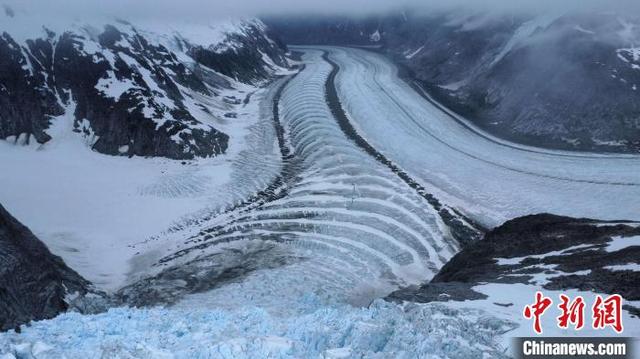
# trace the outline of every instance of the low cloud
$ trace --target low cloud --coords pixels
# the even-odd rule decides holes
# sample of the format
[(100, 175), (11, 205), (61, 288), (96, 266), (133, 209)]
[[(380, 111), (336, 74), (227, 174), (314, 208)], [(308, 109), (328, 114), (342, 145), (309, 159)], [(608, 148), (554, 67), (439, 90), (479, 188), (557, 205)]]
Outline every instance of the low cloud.
[(429, 11), (455, 9), (466, 9), (474, 11), (542, 12), (551, 11), (573, 12), (614, 11), (626, 14), (640, 14), (640, 2), (636, 0), (458, 0), (283, 0), (112, 0), (108, 1), (88, 0), (0, 0), (0, 4), (4, 3), (15, 9), (33, 9), (56, 16), (66, 15), (86, 17), (104, 15), (128, 19), (143, 18), (189, 21), (206, 21), (220, 18), (231, 17), (310, 15), (334, 15), (363, 16), (405, 10), (418, 10)]

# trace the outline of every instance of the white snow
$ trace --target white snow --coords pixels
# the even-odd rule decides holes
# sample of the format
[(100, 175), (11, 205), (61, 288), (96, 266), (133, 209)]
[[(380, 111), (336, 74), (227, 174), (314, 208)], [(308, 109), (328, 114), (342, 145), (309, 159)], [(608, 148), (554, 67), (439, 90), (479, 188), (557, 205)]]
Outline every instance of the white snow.
[[(516, 326), (514, 330), (507, 331), (500, 335), (500, 341), (505, 348), (510, 347), (511, 339), (517, 337), (561, 337), (566, 336), (597, 337), (620, 336), (610, 327), (602, 329), (592, 329), (590, 319), (590, 309), (595, 301), (595, 293), (572, 289), (563, 291), (547, 290), (537, 285), (521, 284), (502, 284), (493, 283), (474, 286), (474, 290), (489, 296), (483, 300), (459, 302), (448, 302), (447, 306), (454, 308), (471, 308), (484, 310), (486, 315), (515, 322)], [(557, 324), (557, 318), (561, 313), (557, 306), (560, 302), (559, 295), (564, 294), (574, 300), (577, 296), (582, 296), (586, 304), (585, 311), (585, 325), (579, 332), (572, 328), (566, 329), (559, 328)], [(533, 328), (533, 321), (525, 319), (523, 315), (524, 306), (532, 304), (535, 300), (535, 291), (542, 291), (545, 296), (553, 299), (553, 304), (541, 318), (543, 335), (536, 335)], [(640, 337), (640, 326), (636, 325), (638, 319), (633, 317), (628, 311), (622, 310), (622, 319), (624, 330), (622, 336), (636, 338)], [(631, 302), (623, 301), (623, 305), (627, 304), (638, 306), (639, 302)], [(638, 344), (638, 340), (634, 338), (634, 344)]]
[(117, 100), (125, 93), (130, 90), (139, 88), (132, 80), (125, 78), (121, 80), (118, 80), (112, 70), (108, 70), (108, 78), (101, 78), (95, 87), (107, 97), (113, 98)]
[(439, 85), (439, 87), (444, 89), (452, 91), (456, 91), (467, 84), (467, 80), (465, 79), (466, 80), (462, 80), (451, 83), (444, 85)]
[(216, 19), (206, 23), (195, 22), (182, 19), (176, 19), (168, 23), (164, 23), (155, 21), (139, 21), (135, 23), (135, 28), (142, 32), (156, 44), (161, 44), (165, 46), (169, 49), (180, 54), (187, 50), (179, 48), (178, 41), (183, 41), (192, 46), (198, 46), (209, 49), (215, 52), (220, 53), (237, 49), (242, 44), (237, 44), (229, 40), (229, 35), (247, 35), (253, 26), (259, 29), (264, 29), (265, 25), (258, 19), (247, 19), (239, 18), (237, 19)]
[[(177, 84), (184, 97), (183, 103), (198, 123), (171, 137), (177, 144), (183, 141), (179, 135), (195, 128), (208, 129), (212, 127), (230, 136), (229, 147), (225, 154), (216, 158), (190, 161), (186, 164), (161, 158), (132, 158), (108, 156), (91, 151), (91, 147), (98, 139), (87, 120), (78, 121), (77, 127), (82, 133), (73, 132), (74, 101), (59, 104), (66, 107), (66, 114), (52, 120), (52, 127), (46, 131), (54, 138), (44, 145), (36, 144), (24, 134), (0, 142), (0, 202), (71, 266), (101, 289), (114, 290), (131, 279), (131, 261), (140, 253), (139, 243), (157, 242), (164, 246), (174, 228), (181, 228), (186, 223), (219, 211), (265, 187), (279, 169), (279, 152), (274, 143), (274, 132), (271, 122), (271, 89), (262, 90), (219, 75), (230, 82), (232, 89), (215, 89), (217, 96), (207, 96)], [(122, 52), (112, 52), (102, 48), (96, 39), (106, 24), (113, 25), (126, 36), (117, 44), (126, 48), (135, 33), (141, 33), (153, 44), (167, 46), (188, 69), (193, 63), (184, 44), (222, 50), (234, 47), (227, 40), (230, 34), (245, 35), (251, 26), (264, 30), (264, 24), (257, 19), (214, 19), (207, 23), (195, 23), (177, 19), (168, 21), (146, 20), (134, 21), (133, 25), (117, 21), (108, 15), (85, 18), (63, 13), (52, 16), (43, 13), (35, 2), (10, 4), (17, 15), (8, 17), (0, 10), (0, 33), (5, 31), (21, 45), (29, 39), (46, 38), (45, 28), (56, 33), (53, 42), (66, 30), (83, 37), (76, 47), (93, 56), (96, 61), (106, 59), (113, 68), (118, 57), (126, 62), (146, 82), (153, 94), (146, 101), (143, 111), (146, 117), (154, 118), (158, 127), (166, 121), (175, 120), (168, 110), (177, 107), (149, 71), (132, 57)], [(113, 71), (108, 71), (106, 77), (99, 80), (95, 88), (105, 96), (117, 99), (129, 91), (140, 91), (141, 87), (129, 79), (118, 79)], [(249, 93), (253, 93), (249, 104), (231, 105), (221, 100), (225, 95), (243, 99)], [(262, 60), (275, 71), (286, 73), (266, 56)], [(118, 146), (119, 154), (128, 153), (131, 143)], [(228, 112), (238, 113), (232, 121), (223, 116)], [(152, 252), (157, 250), (150, 245), (143, 248)], [(156, 112), (154, 104), (162, 110)], [(24, 66), (33, 69), (29, 62)]]
[[(531, 323), (522, 319), (522, 308), (533, 300), (537, 285), (491, 284), (475, 287), (490, 297), (485, 300), (425, 305), (370, 302), (399, 286), (428, 280), (457, 249), (435, 210), (343, 135), (326, 103), (323, 90), (330, 68), (317, 50), (305, 54), (306, 69), (282, 93), (281, 120), (287, 131), (287, 142), (298, 150), (303, 174), (286, 197), (263, 205), (260, 211), (237, 212), (203, 219), (265, 187), (281, 168), (270, 116), (274, 87), (256, 92), (247, 106), (236, 106), (239, 118), (228, 120), (207, 114), (197, 104), (202, 104), (217, 114), (230, 109), (214, 99), (186, 90), (185, 104), (195, 117), (231, 135), (231, 146), (225, 156), (182, 164), (178, 161), (104, 156), (88, 150), (86, 138), (72, 132), (71, 107), (65, 116), (54, 119), (53, 140), (44, 145), (17, 146), (12, 142), (0, 140), (0, 201), (71, 266), (103, 289), (114, 290), (141, 274), (131, 267), (188, 247), (184, 239), (211, 225), (227, 225), (228, 231), (217, 239), (236, 240), (228, 247), (238, 250), (255, 239), (277, 234), (285, 242), (279, 245), (299, 261), (273, 269), (256, 270), (242, 279), (204, 293), (189, 295), (171, 308), (134, 309), (116, 308), (100, 315), (67, 314), (23, 328), (23, 333), (0, 333), (0, 355), (56, 357), (201, 357), (242, 358), (361, 357), (365, 358), (464, 357), (498, 356), (507, 349), (511, 337), (532, 335)], [(453, 121), (424, 100), (395, 76), (395, 69), (379, 56), (363, 51), (330, 48), (332, 57), (342, 65), (336, 84), (343, 103), (357, 130), (446, 203), (453, 203), (491, 226), (516, 215), (547, 211), (578, 216), (619, 219), (636, 217), (640, 168), (636, 157), (569, 153), (530, 148), (480, 136)], [(545, 334), (564, 335), (568, 332), (557, 329), (552, 314), (545, 317)], [(224, 94), (240, 97), (256, 88), (240, 86)], [(639, 336), (640, 327), (629, 325), (624, 335)], [(118, 94), (117, 84), (100, 85), (113, 96)], [(608, 331), (583, 330), (587, 335), (611, 335)], [(502, 263), (518, 263), (522, 258), (498, 259)], [(352, 57), (372, 63), (371, 67), (360, 66)], [(591, 299), (593, 294), (569, 291)], [(541, 284), (547, 277), (536, 277), (533, 281)], [(160, 269), (141, 268), (143, 274)], [(584, 245), (557, 252), (589, 247)], [(625, 311), (624, 321), (632, 320)]]
[[(79, 136), (68, 129), (69, 135), (65, 137), (57, 136), (49, 144), (21, 147), (0, 140), (0, 182), (2, 186), (0, 201), (7, 209), (26, 225), (57, 254), (62, 256), (68, 264), (98, 286), (107, 289), (113, 289), (125, 279), (128, 268), (127, 261), (135, 254), (130, 245), (166, 228), (179, 218), (208, 204), (206, 197), (198, 198), (187, 197), (178, 193), (176, 197), (144, 196), (138, 193), (143, 188), (160, 183), (169, 176), (189, 178), (199, 175), (214, 188), (228, 180), (229, 165), (220, 160), (205, 161), (199, 166), (183, 166), (177, 161), (136, 158), (130, 159), (103, 155), (90, 151)], [(52, 122), (57, 126), (64, 122), (70, 123), (67, 118), (58, 118)]]
[[(55, 32), (58, 36), (68, 30), (72, 30), (91, 39), (87, 41), (82, 41), (84, 51), (90, 55), (101, 50), (98, 43), (94, 39), (96, 31), (100, 31), (107, 24), (115, 26), (122, 31), (127, 32), (133, 28), (141, 32), (155, 44), (161, 43), (171, 50), (177, 50), (176, 39), (182, 39), (194, 46), (200, 46), (219, 51), (226, 51), (234, 48), (233, 44), (228, 41), (228, 35), (233, 34), (246, 35), (251, 25), (263, 30), (265, 26), (259, 19), (245, 18), (216, 18), (206, 22), (192, 19), (173, 18), (168, 21), (161, 21), (149, 18), (128, 18), (122, 14), (118, 16), (111, 15), (109, 11), (103, 11), (102, 16), (94, 13), (88, 17), (82, 13), (82, 9), (66, 8), (67, 11), (59, 12), (54, 15), (47, 13), (46, 9), (31, 1), (19, 2), (14, 1), (10, 5), (16, 15), (12, 17), (7, 16), (4, 11), (0, 11), (0, 30), (6, 31), (20, 44), (29, 39), (46, 37), (45, 29)], [(134, 26), (116, 20), (130, 21)], [(120, 45), (129, 46), (125, 42)]]
[(576, 31), (591, 35), (595, 35), (595, 32), (590, 30), (588, 30), (579, 25), (574, 26), (574, 28)]
[(492, 66), (501, 61), (508, 53), (517, 48), (530, 39), (532, 35), (534, 35), (536, 31), (545, 29), (563, 14), (554, 12), (549, 12), (537, 16), (531, 20), (524, 23), (517, 29), (509, 40), (495, 57), (489, 66)]
[(370, 35), (370, 40), (374, 42), (379, 42), (381, 39), (381, 35), (379, 31), (380, 30), (376, 30), (375, 32)]
[(628, 264), (618, 265), (616, 265), (606, 266), (602, 268), (607, 269), (614, 271), (640, 271), (640, 264), (636, 263), (626, 263)]
[(553, 251), (537, 255), (532, 255), (524, 257), (504, 258), (496, 258), (498, 265), (513, 265), (518, 264), (527, 258), (538, 259), (542, 259), (546, 257), (555, 256), (568, 255), (581, 249), (594, 248), (596, 247), (596, 245), (590, 244), (583, 244), (556, 251)]
[[(175, 241), (167, 241), (166, 251), (187, 253), (170, 262), (170, 266), (180, 266), (223, 249), (219, 245), (202, 250), (193, 247), (214, 239), (200, 233), (200, 228), (222, 227), (214, 240), (238, 243), (234, 250), (244, 250), (240, 243), (263, 242), (265, 238), (277, 238), (277, 253), (287, 258), (300, 258), (299, 262), (273, 269), (258, 271), (239, 281), (207, 293), (191, 296), (188, 300), (220, 307), (259, 299), (263, 307), (273, 306), (285, 311), (290, 310), (298, 296), (312, 288), (330, 303), (367, 303), (403, 285), (420, 283), (430, 278), (441, 265), (456, 252), (457, 246), (434, 208), (390, 171), (361, 150), (344, 135), (327, 104), (323, 92), (325, 82), (331, 67), (320, 59), (321, 52), (314, 51), (304, 55), (306, 70), (294, 77), (282, 94), (280, 111), (281, 121), (286, 133), (285, 142), (296, 149), (301, 173), (297, 174), (298, 180), (288, 188), (286, 196), (261, 206), (259, 211), (244, 211), (221, 215), (190, 229), (195, 239), (186, 243), (177, 239), (186, 237), (181, 232)], [(157, 260), (152, 254), (147, 257)]]
[(615, 252), (631, 246), (640, 246), (640, 236), (632, 236), (630, 237), (614, 236), (611, 241), (607, 243), (605, 250), (608, 252)]
[(621, 48), (617, 50), (617, 57), (622, 61), (629, 64), (632, 69), (640, 70), (640, 48), (632, 46), (628, 48)]
[(411, 52), (405, 56), (406, 59), (410, 59), (412, 58), (419, 53), (424, 49), (424, 45), (413, 51)]

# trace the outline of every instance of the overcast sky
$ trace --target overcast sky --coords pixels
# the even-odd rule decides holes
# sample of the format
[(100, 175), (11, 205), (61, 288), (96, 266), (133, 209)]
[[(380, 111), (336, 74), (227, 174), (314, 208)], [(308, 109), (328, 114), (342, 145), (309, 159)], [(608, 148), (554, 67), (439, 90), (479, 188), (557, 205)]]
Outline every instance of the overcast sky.
[(478, 10), (509, 11), (584, 11), (605, 11), (612, 10), (627, 14), (632, 13), (640, 13), (640, 0), (0, 0), (0, 4), (4, 3), (16, 8), (25, 7), (38, 8), (42, 11), (50, 12), (54, 16), (62, 12), (85, 16), (96, 14), (107, 14), (131, 19), (142, 17), (203, 20), (228, 17), (245, 17), (265, 15), (343, 14), (348, 15), (368, 15), (374, 13), (380, 13), (407, 8), (436, 9), (462, 7)]

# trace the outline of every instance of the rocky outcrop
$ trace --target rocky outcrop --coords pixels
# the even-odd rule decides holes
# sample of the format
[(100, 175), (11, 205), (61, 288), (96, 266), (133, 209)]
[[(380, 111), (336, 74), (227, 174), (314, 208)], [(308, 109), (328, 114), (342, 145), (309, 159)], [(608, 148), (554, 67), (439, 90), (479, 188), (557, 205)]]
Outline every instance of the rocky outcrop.
[(69, 305), (65, 299), (68, 295), (83, 294), (87, 293), (89, 283), (74, 271), (66, 266), (62, 259), (53, 255), (43, 243), (26, 227), (19, 222), (0, 205), (0, 331), (17, 328), (22, 324), (35, 320), (49, 319), (68, 309)]
[(305, 22), (288, 19), (272, 19), (268, 22), (288, 44), (326, 44), (375, 46), (389, 55), (404, 69), (409, 80), (414, 81), (436, 99), (487, 131), (520, 143), (567, 149), (640, 153), (640, 52), (634, 47), (640, 37), (638, 21), (625, 14), (600, 13), (527, 15), (515, 14), (504, 15), (458, 11), (425, 14), (419, 11), (408, 11), (403, 13), (359, 20), (344, 18), (319, 18)]
[(428, 284), (396, 291), (388, 297), (392, 300), (405, 300), (421, 302), (476, 299), (485, 298), (483, 294), (476, 292), (471, 288), (482, 283), (516, 283), (537, 284), (546, 289), (553, 290), (576, 289), (600, 293), (619, 294), (629, 301), (640, 301), (640, 223), (622, 222), (606, 222), (587, 219), (578, 219), (545, 214), (521, 217), (507, 222), (488, 233), (484, 239), (470, 244), (452, 258)]

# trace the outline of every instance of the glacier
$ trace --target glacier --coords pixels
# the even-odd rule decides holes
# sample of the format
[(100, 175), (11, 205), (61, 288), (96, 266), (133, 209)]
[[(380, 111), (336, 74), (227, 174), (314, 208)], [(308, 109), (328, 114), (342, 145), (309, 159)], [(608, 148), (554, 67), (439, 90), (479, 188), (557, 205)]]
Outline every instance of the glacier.
[[(271, 269), (267, 272), (259, 272), (261, 279), (245, 279), (246, 288), (227, 291), (228, 283), (212, 292), (241, 293), (259, 293), (263, 301), (284, 301), (276, 293), (288, 298), (311, 288), (316, 288), (349, 303), (366, 303), (403, 286), (420, 283), (431, 278), (448, 259), (458, 251), (459, 244), (434, 204), (355, 144), (341, 129), (325, 99), (324, 86), (333, 67), (321, 57), (322, 51), (310, 50), (302, 56), (306, 67), (284, 86), (278, 106), (280, 125), (282, 129), (281, 151), (284, 158), (277, 186), (268, 190), (263, 198), (208, 217), (158, 240), (137, 245), (138, 277), (143, 280), (126, 289), (127, 295), (137, 303), (154, 300), (168, 287), (176, 288), (176, 271), (191, 279), (177, 291), (189, 293), (195, 287), (200, 293), (224, 280), (225, 268), (262, 267)], [(240, 252), (246, 263), (223, 263)]]
[(485, 315), (482, 311), (470, 309), (454, 309), (434, 304), (421, 305), (413, 304), (400, 305), (379, 300), (364, 309), (347, 305), (324, 305), (312, 293), (299, 297), (300, 312), (295, 315), (283, 317), (275, 315), (260, 307), (251, 305), (233, 310), (191, 310), (156, 308), (150, 309), (115, 308), (99, 315), (81, 315), (77, 313), (67, 313), (48, 321), (37, 322), (28, 327), (23, 326), (21, 335), (11, 332), (0, 334), (0, 358), (76, 358), (99, 357), (137, 358), (412, 358), (420, 357), (439, 358), (455, 358), (506, 357), (503, 347), (496, 342), (496, 334), (511, 329), (512, 323)]
[(416, 178), (436, 196), (460, 209), (488, 227), (493, 227), (508, 219), (528, 214), (544, 212), (570, 216), (617, 220), (622, 219), (637, 220), (639, 214), (636, 200), (640, 195), (640, 162), (637, 155), (585, 153), (543, 149), (513, 143), (488, 134), (468, 121), (440, 106), (427, 94), (399, 78), (397, 67), (389, 60), (374, 52), (361, 49), (330, 47), (321, 47), (340, 67), (335, 84), (344, 108), (359, 132), (377, 148)]

